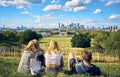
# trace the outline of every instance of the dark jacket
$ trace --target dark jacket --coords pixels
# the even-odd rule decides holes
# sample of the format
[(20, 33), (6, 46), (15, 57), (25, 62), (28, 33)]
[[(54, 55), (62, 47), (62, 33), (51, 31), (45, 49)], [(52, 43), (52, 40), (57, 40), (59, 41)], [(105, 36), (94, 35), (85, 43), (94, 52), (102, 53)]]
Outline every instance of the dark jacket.
[(82, 60), (81, 62), (80, 62), (75, 66), (76, 70), (77, 73), (80, 74), (84, 74), (88, 76), (99, 76), (101, 72), (99, 68), (96, 66), (92, 64), (91, 65), (90, 67), (86, 66), (83, 62)]

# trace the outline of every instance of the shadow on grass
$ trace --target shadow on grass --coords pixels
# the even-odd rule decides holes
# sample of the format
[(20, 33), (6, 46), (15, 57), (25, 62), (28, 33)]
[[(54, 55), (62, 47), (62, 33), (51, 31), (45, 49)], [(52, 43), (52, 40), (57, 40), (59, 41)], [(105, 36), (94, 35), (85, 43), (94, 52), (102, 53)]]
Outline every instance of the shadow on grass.
[(47, 42), (38, 42), (41, 43), (49, 43)]

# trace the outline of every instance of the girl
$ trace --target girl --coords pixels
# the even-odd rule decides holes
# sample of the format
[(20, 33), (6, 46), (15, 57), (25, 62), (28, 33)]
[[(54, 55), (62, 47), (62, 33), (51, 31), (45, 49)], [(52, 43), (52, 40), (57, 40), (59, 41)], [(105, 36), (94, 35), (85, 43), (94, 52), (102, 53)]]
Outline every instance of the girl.
[[(32, 39), (24, 49), (24, 51), (21, 57), (21, 59), (19, 63), (18, 70), (18, 72), (25, 73), (30, 73), (30, 59), (33, 58), (34, 58), (35, 56), (36, 60), (38, 58), (38, 56), (43, 55), (43, 50), (40, 48), (39, 43), (36, 39), (33, 39), (33, 41)], [(35, 55), (36, 56), (37, 56), (36, 58)]]
[(53, 73), (51, 74), (56, 74), (61, 70), (59, 69), (63, 67), (63, 56), (59, 49), (59, 47), (57, 41), (51, 40), (50, 44), (46, 53), (45, 54), (45, 63), (46, 69), (45, 67), (45, 72), (48, 74)]

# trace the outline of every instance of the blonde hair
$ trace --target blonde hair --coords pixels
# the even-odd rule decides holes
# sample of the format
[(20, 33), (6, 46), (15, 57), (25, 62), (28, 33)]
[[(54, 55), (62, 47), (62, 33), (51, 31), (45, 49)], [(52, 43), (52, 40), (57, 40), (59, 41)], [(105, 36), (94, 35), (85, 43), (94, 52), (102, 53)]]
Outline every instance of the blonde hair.
[(34, 39), (30, 41), (29, 42), (25, 48), (23, 49), (26, 51), (38, 52), (40, 49), (39, 42), (35, 39)]
[(48, 48), (47, 52), (50, 53), (50, 52), (59, 53), (60, 52), (59, 47), (57, 41), (53, 40), (51, 40), (51, 41)]

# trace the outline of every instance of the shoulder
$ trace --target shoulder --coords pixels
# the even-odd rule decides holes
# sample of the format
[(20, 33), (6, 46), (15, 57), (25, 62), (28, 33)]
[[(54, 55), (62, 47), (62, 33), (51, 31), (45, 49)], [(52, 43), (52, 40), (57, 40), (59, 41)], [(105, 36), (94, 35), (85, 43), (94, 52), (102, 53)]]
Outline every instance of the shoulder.
[(64, 55), (60, 52), (58, 52), (58, 55), (62, 56)]
[(30, 55), (35, 53), (31, 51), (30, 51), (25, 51), (24, 50), (23, 55)]
[(45, 52), (44, 56), (48, 56), (52, 54), (51, 53)]

